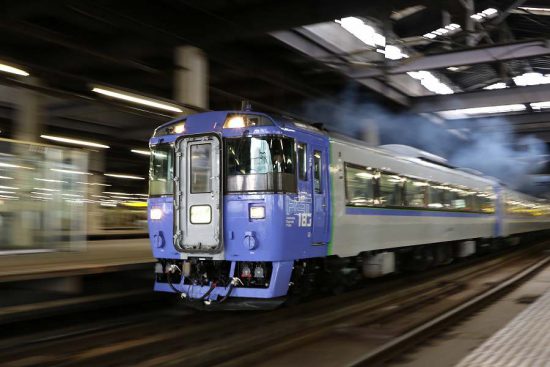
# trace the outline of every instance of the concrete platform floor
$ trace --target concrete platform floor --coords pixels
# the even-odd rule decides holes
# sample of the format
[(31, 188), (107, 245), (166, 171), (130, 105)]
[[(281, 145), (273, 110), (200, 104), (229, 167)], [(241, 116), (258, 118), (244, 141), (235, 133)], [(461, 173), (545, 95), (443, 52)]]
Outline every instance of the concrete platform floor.
[(430, 340), (411, 352), (404, 354), (400, 360), (396, 360), (385, 365), (395, 367), (424, 367), (428, 366), (449, 367), (454, 366), (459, 363), (462, 359), (506, 325), (516, 316), (525, 309), (536, 299), (545, 293), (550, 291), (550, 267), (546, 267), (544, 270), (512, 292), (446, 332)]

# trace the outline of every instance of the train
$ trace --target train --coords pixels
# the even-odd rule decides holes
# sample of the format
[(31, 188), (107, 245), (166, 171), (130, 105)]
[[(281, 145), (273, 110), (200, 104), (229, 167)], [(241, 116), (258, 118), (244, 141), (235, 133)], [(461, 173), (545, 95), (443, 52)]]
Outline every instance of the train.
[(158, 127), (149, 141), (151, 152), (148, 209), (148, 223), (152, 252), (156, 260), (154, 291), (175, 293), (189, 306), (204, 309), (267, 309), (276, 307), (295, 295), (307, 294), (317, 287), (327, 289), (345, 287), (365, 278), (379, 277), (409, 269), (420, 270), (490, 250), (503, 244), (516, 244), (526, 234), (550, 229), (550, 203), (515, 191), (498, 181), (473, 170), (452, 167), (443, 158), (409, 146), (397, 145), (367, 146), (365, 142), (329, 131), (322, 126), (283, 116), (244, 110), (203, 112), (178, 118)]

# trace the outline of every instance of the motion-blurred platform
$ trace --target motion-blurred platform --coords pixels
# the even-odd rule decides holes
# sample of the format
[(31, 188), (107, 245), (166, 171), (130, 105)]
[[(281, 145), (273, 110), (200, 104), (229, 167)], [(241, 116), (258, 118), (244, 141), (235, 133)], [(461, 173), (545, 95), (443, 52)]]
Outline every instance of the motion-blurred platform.
[(0, 258), (0, 283), (18, 281), (90, 274), (119, 270), (141, 264), (153, 262), (147, 238), (134, 238), (132, 239), (100, 240), (87, 242), (86, 250), (74, 252), (60, 252), (54, 251), (22, 254), (15, 251), (11, 254), (6, 251)]

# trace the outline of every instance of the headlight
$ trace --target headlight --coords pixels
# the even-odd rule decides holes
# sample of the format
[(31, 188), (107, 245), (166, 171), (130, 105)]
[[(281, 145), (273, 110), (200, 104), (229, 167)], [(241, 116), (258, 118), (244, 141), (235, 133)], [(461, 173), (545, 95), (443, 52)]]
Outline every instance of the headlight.
[(185, 124), (179, 124), (174, 126), (174, 133), (178, 134), (182, 134), (185, 130)]
[(243, 117), (244, 116), (240, 116), (236, 115), (238, 116), (233, 116), (229, 118), (228, 118), (224, 124), (224, 128), (242, 128), (246, 126), (246, 123)]
[(249, 212), (250, 219), (264, 219), (265, 217), (265, 207), (263, 206), (251, 206)]
[(160, 208), (152, 208), (150, 211), (149, 216), (151, 220), (158, 220), (162, 219), (163, 215), (162, 209)]
[(191, 206), (190, 211), (190, 222), (193, 224), (207, 224), (211, 222), (212, 216), (212, 211), (210, 206), (208, 205), (197, 205), (195, 206)]

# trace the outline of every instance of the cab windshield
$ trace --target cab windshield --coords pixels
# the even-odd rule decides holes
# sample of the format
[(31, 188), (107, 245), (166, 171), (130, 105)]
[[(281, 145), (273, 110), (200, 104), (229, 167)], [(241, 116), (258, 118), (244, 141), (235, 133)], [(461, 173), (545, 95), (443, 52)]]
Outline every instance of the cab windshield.
[(267, 136), (263, 137), (253, 137), (233, 138), (225, 140), (225, 158), (226, 192), (296, 192), (295, 161), (295, 144), (294, 139), (280, 136)]
[(149, 195), (154, 196), (169, 195), (173, 194), (173, 169), (174, 165), (173, 162), (174, 154), (173, 149), (170, 144), (159, 144), (151, 148), (151, 155), (149, 175)]

